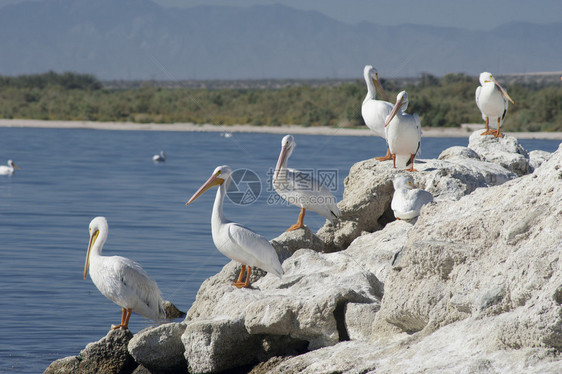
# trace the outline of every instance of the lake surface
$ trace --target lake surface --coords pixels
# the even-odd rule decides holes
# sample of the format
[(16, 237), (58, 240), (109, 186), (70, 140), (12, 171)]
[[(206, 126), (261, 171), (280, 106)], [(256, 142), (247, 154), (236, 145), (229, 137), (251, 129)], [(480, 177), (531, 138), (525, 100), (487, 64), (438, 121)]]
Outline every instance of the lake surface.
[[(103, 338), (111, 326), (120, 322), (121, 309), (99, 293), (89, 278), (83, 280), (83, 267), (89, 238), (88, 225), (94, 216), (105, 215), (109, 224), (109, 237), (103, 255), (121, 255), (136, 260), (159, 285), (164, 297), (185, 311), (189, 308), (202, 281), (218, 272), (229, 260), (216, 250), (211, 239), (210, 216), (216, 190), (209, 191), (188, 207), (184, 204), (207, 179), (217, 165), (229, 164), (233, 170), (243, 168), (250, 169), (261, 178), (261, 193), (253, 204), (237, 205), (227, 199), (224, 214), (230, 219), (248, 226), (269, 239), (276, 237), (297, 221), (299, 208), (279, 204), (267, 204), (272, 198), (270, 172), (277, 160), (282, 136), (274, 134), (235, 134), (228, 139), (216, 133), (114, 131), (67, 129), (0, 128), (0, 163), (12, 159), (22, 168), (12, 176), (0, 176), (0, 372), (41, 372), (55, 359), (77, 354), (88, 343)], [(289, 167), (327, 171), (338, 177), (334, 193), (339, 201), (343, 193), (343, 181), (354, 162), (385, 154), (385, 142), (379, 137), (301, 136), (296, 137), (297, 147), (289, 162)], [(423, 138), (423, 158), (435, 158), (447, 147), (468, 144), (468, 138)], [(520, 140), (527, 150), (541, 149), (551, 152), (557, 149), (560, 142), (551, 140)], [(133, 334), (152, 323), (134, 313), (129, 326)], [(315, 232), (326, 220), (312, 212), (306, 215), (305, 223)], [(152, 155), (164, 149), (169, 159), (161, 164), (152, 163)], [(250, 187), (243, 181), (238, 186), (242, 193)]]

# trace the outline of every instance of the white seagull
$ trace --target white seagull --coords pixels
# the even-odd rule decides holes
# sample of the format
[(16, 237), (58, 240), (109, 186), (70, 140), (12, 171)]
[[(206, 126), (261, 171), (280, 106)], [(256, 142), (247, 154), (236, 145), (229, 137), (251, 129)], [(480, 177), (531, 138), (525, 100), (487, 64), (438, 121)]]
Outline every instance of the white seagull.
[[(213, 186), (219, 185), (212, 212), (211, 225), (213, 242), (218, 250), (227, 257), (242, 264), (240, 274), (236, 282), (231, 284), (239, 288), (250, 286), (251, 267), (256, 266), (281, 278), (284, 273), (276, 251), (266, 238), (239, 224), (227, 220), (223, 213), (223, 205), (225, 196), (232, 179), (232, 171), (229, 166), (224, 165), (216, 168), (211, 176), (191, 198), (185, 205), (188, 205)], [(245, 281), (242, 280), (247, 268), (247, 273)]]
[(394, 178), (393, 183), (395, 192), (394, 193), (391, 204), (391, 208), (394, 212), (394, 214), (397, 219), (408, 220), (419, 216), (422, 206), (433, 201), (433, 195), (429, 192), (418, 188), (414, 185), (412, 177), (409, 175), (402, 175)]
[(12, 160), (8, 160), (7, 162), (8, 166), (2, 165), (0, 165), (0, 175), (13, 175), (15, 171), (15, 169), (20, 169)]
[(396, 166), (396, 155), (405, 155), (410, 156), (410, 168), (406, 169), (408, 171), (417, 171), (414, 167), (414, 158), (419, 151), (421, 146), (421, 125), (419, 117), (416, 113), (412, 115), (404, 113), (408, 105), (408, 96), (406, 91), (401, 91), (398, 95), (394, 106), (391, 112), (386, 118), (385, 127), (386, 136), (393, 162), (394, 169)]
[[(361, 113), (365, 123), (375, 134), (386, 140), (385, 131), (385, 120), (392, 110), (393, 106), (388, 100), (388, 98), (383, 89), (378, 79), (378, 71), (370, 65), (366, 65), (364, 68), (364, 77), (367, 87), (367, 93), (361, 108)], [(387, 154), (382, 157), (376, 157), (374, 158), (380, 161), (391, 160), (390, 150), (387, 147)], [(376, 100), (376, 94), (378, 90), (384, 100)]]
[[(479, 77), (480, 84), (477, 88), (475, 94), (476, 103), (481, 112), (486, 124), (486, 131), (480, 135), (493, 135), (496, 137), (502, 137), (500, 130), (500, 128), (506, 115), (508, 107), (508, 101), (514, 104), (514, 102), (503, 88), (489, 72), (482, 72)], [(490, 119), (497, 121), (497, 130), (489, 130), (489, 123)]]
[(165, 162), (166, 160), (166, 156), (164, 152), (165, 151), (161, 151), (159, 155), (153, 155), (153, 158), (152, 158), (154, 162)]
[(162, 297), (156, 282), (151, 279), (137, 262), (121, 256), (102, 256), (102, 249), (108, 237), (108, 226), (106, 218), (101, 216), (93, 219), (89, 224), (90, 237), (84, 269), (84, 279), (86, 279), (89, 270), (91, 278), (94, 284), (103, 295), (116, 304), (122, 307), (122, 318), (120, 324), (111, 328), (114, 329), (122, 327), (127, 329), (130, 317), (133, 311), (154, 321), (163, 321), (166, 317)]
[(291, 226), (287, 231), (291, 231), (304, 227), (303, 220), (307, 209), (316, 212), (327, 219), (333, 224), (335, 218), (339, 217), (340, 212), (337, 206), (335, 197), (326, 186), (321, 184), (308, 172), (303, 172), (295, 169), (287, 168), (287, 162), (293, 151), (296, 146), (293, 136), (287, 134), (281, 141), (282, 148), (276, 166), (272, 182), (274, 188), (279, 195), (288, 202), (293, 204), (301, 208), (297, 223)]

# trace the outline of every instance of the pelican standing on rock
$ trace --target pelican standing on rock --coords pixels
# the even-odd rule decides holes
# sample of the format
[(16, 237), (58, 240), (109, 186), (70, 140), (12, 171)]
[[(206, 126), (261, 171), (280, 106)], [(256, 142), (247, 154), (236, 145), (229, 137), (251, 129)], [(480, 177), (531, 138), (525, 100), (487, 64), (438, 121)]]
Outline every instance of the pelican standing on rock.
[[(378, 71), (370, 65), (366, 65), (364, 68), (364, 77), (367, 87), (367, 93), (361, 108), (361, 113), (365, 123), (375, 134), (386, 140), (385, 129), (385, 120), (392, 110), (393, 106), (388, 100), (388, 98), (383, 89), (378, 79)], [(374, 158), (380, 161), (391, 160), (390, 151), (387, 146), (387, 154), (382, 157), (376, 157)], [(384, 100), (376, 100), (376, 94), (378, 90)]]
[(419, 216), (422, 206), (433, 201), (433, 195), (429, 192), (418, 188), (414, 185), (412, 177), (409, 175), (401, 175), (394, 178), (393, 183), (394, 189), (395, 191), (392, 199), (391, 206), (395, 216), (398, 219), (406, 220), (415, 218)]
[[(223, 205), (225, 196), (232, 179), (232, 171), (229, 166), (225, 165), (216, 168), (211, 176), (189, 200), (186, 205), (191, 203), (213, 186), (219, 185), (212, 212), (211, 225), (213, 242), (218, 250), (227, 257), (242, 264), (241, 270), (238, 279), (232, 285), (240, 288), (249, 286), (252, 268), (254, 266), (262, 269), (279, 277), (284, 273), (276, 251), (266, 238), (239, 224), (227, 220), (223, 213)], [(247, 278), (243, 281), (245, 272)]]
[[(477, 87), (475, 94), (476, 103), (481, 112), (486, 124), (486, 131), (480, 135), (493, 135), (496, 137), (502, 137), (500, 130), (506, 115), (508, 107), (508, 101), (514, 104), (514, 102), (503, 88), (489, 72), (482, 72), (479, 77), (480, 86)], [(497, 130), (490, 130), (489, 125), (490, 119), (497, 120)]]
[(282, 147), (275, 170), (272, 182), (275, 190), (285, 200), (301, 208), (297, 223), (291, 226), (287, 231), (291, 231), (304, 227), (303, 220), (307, 209), (316, 212), (327, 219), (333, 224), (335, 218), (339, 217), (340, 212), (337, 206), (335, 197), (326, 186), (322, 185), (308, 172), (304, 172), (294, 169), (287, 168), (287, 162), (293, 151), (296, 146), (293, 136), (287, 134), (282, 140)]
[(116, 329), (122, 327), (127, 329), (130, 317), (133, 311), (154, 321), (161, 321), (166, 319), (166, 313), (160, 291), (155, 281), (150, 278), (138, 263), (125, 257), (117, 256), (102, 256), (102, 249), (108, 237), (108, 225), (105, 217), (96, 217), (89, 224), (90, 237), (84, 269), (84, 279), (86, 279), (89, 270), (91, 278), (94, 284), (103, 295), (118, 305), (122, 307), (122, 318), (120, 324), (111, 328)]
[(166, 160), (166, 156), (164, 152), (165, 151), (161, 151), (159, 155), (153, 155), (153, 158), (152, 158), (154, 162), (165, 162)]
[(13, 175), (15, 171), (15, 169), (20, 169), (12, 160), (8, 160), (7, 162), (8, 166), (2, 165), (0, 165), (0, 175)]
[(396, 155), (406, 155), (410, 156), (410, 168), (406, 169), (408, 171), (417, 171), (414, 167), (414, 158), (419, 151), (421, 146), (421, 125), (419, 117), (416, 113), (412, 115), (404, 113), (408, 105), (408, 96), (406, 91), (402, 91), (397, 95), (396, 103), (392, 109), (391, 113), (386, 117), (385, 128), (386, 137), (393, 161), (394, 168), (396, 168)]

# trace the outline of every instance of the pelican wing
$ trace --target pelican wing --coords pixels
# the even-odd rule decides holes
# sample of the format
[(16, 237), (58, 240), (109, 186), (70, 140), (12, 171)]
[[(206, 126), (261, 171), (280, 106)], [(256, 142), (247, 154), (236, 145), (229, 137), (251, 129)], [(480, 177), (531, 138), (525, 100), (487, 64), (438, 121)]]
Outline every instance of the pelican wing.
[(395, 192), (391, 204), (391, 208), (394, 212), (396, 217), (402, 219), (411, 219), (419, 216), (422, 206), (433, 201), (433, 195), (427, 191), (419, 189), (410, 190), (404, 189), (400, 189)]
[[(109, 258), (113, 263), (113, 276), (116, 286), (114, 289), (117, 294), (116, 297), (126, 304), (126, 307), (131, 308), (137, 313), (145, 317), (156, 321), (164, 319), (165, 313), (162, 306), (162, 300), (159, 288), (155, 281), (153, 281), (138, 263), (125, 257), (115, 256)], [(122, 306), (124, 305), (114, 299), (113, 301)]]
[(418, 132), (418, 145), (416, 153), (416, 155), (418, 158), (421, 154), (421, 141), (422, 133), (421, 122), (418, 114), (414, 112), (413, 117), (413, 118), (416, 124)]
[(256, 266), (279, 277), (284, 273), (276, 251), (266, 238), (239, 224), (235, 223), (228, 223), (228, 234), (233, 243), (238, 246), (242, 253), (241, 254), (244, 259), (246, 264), (250, 266)]
[(285, 178), (274, 186), (279, 195), (289, 202), (304, 209), (311, 210), (321, 215), (333, 223), (333, 219), (339, 217), (340, 212), (337, 206), (337, 202), (335, 197), (328, 188), (312, 176), (310, 172), (305, 172), (294, 169), (288, 168)]

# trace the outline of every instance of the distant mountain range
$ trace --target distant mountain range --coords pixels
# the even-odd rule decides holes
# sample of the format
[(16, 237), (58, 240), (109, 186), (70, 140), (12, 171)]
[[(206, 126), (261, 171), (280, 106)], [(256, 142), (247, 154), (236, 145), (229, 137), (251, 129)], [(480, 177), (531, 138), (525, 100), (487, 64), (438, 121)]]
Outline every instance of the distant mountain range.
[(38, 2), (25, 2), (0, 8), (0, 75), (13, 75), (44, 72), (49, 70), (91, 73), (102, 79), (152, 79), (161, 80), (206, 79), (361, 78), (364, 64), (374, 64), (382, 77), (416, 76), (423, 72), (438, 75), (459, 72), (475, 75), (484, 70), (497, 74), (562, 70), (562, 22), (544, 25), (521, 23), (504, 24), (486, 32), (418, 25), (383, 26), (376, 23), (385, 14), (372, 14), (373, 23), (345, 24), (317, 12), (297, 10), (283, 5), (270, 5), (246, 7), (204, 6), (189, 8), (164, 8), (148, 0), (50, 0)]

